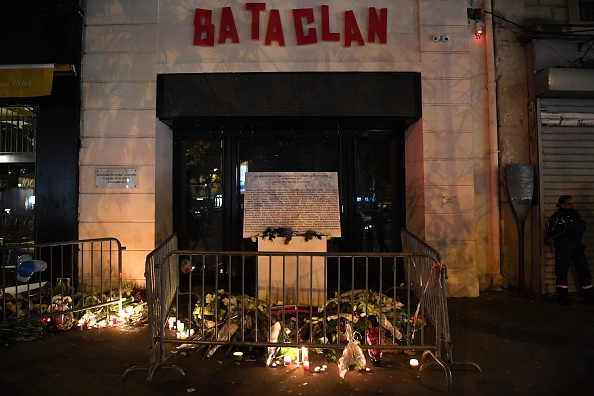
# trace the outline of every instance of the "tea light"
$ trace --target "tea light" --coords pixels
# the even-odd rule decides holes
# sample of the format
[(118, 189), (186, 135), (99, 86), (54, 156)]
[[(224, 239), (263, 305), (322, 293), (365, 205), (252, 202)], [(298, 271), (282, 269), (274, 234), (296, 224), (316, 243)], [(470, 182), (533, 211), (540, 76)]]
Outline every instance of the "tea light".
[(409, 363), (411, 368), (415, 369), (418, 368), (419, 364), (419, 361), (417, 359), (413, 358), (411, 358)]
[(239, 361), (243, 360), (243, 352), (239, 351), (237, 351), (233, 353), (233, 357), (235, 361)]
[(284, 365), (286, 366), (290, 366), (291, 364), (291, 356), (287, 355), (285, 355), (284, 358)]

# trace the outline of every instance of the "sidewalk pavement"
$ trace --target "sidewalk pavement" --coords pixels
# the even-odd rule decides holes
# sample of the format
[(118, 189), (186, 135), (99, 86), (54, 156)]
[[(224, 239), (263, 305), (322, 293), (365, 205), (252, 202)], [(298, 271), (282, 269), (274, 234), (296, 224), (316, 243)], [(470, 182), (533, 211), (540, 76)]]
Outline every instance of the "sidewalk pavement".
[[(28, 342), (17, 342), (0, 346), (0, 387), (3, 395), (128, 395), (274, 395), (279, 394), (302, 395), (447, 395), (446, 373), (438, 366), (420, 372), (408, 368), (409, 356), (402, 353), (385, 353), (381, 368), (370, 366), (370, 372), (348, 372), (343, 380), (339, 377), (336, 364), (324, 362), (321, 356), (309, 353), (312, 367), (328, 364), (325, 372), (314, 373), (295, 366), (267, 368), (263, 362), (235, 362), (220, 349), (213, 357), (201, 359), (201, 354), (191, 354), (166, 362), (183, 368), (185, 375), (174, 369), (157, 369), (151, 381), (147, 381), (147, 371), (133, 371), (123, 380), (122, 374), (131, 366), (149, 366), (148, 327), (120, 327), (77, 331), (73, 330)], [(574, 396), (594, 394), (594, 305), (585, 303), (577, 296), (571, 297), (572, 305), (568, 307), (559, 304), (554, 296), (531, 296), (506, 291), (482, 293), (479, 298), (448, 298), (448, 308), (455, 363), (468, 361), (479, 365), (482, 371), (452, 368), (452, 395), (549, 395), (570, 394)]]

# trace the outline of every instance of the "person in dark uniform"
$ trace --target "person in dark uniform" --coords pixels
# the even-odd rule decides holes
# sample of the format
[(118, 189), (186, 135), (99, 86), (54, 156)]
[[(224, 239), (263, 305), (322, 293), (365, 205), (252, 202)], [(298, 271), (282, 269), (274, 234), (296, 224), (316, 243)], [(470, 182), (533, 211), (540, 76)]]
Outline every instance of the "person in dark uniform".
[(572, 261), (577, 271), (578, 279), (581, 286), (584, 298), (586, 302), (594, 303), (594, 290), (592, 282), (592, 276), (590, 271), (585, 253), (585, 247), (582, 241), (583, 234), (586, 228), (586, 224), (574, 207), (574, 198), (568, 195), (564, 195), (559, 198), (557, 206), (558, 210), (548, 219), (546, 235), (554, 241), (555, 254), (556, 293), (561, 304), (565, 305), (569, 305), (568, 293), (568, 275), (570, 266)]

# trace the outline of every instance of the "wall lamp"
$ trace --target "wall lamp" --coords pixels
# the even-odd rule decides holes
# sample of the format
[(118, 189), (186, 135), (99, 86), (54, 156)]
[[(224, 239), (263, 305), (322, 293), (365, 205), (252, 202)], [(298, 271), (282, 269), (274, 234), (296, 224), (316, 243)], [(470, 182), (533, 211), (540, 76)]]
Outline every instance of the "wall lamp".
[(467, 13), (468, 23), (470, 24), (471, 20), (475, 22), (475, 35), (476, 39), (480, 39), (483, 33), (484, 26), (483, 17), (483, 12), (482, 8), (467, 8)]

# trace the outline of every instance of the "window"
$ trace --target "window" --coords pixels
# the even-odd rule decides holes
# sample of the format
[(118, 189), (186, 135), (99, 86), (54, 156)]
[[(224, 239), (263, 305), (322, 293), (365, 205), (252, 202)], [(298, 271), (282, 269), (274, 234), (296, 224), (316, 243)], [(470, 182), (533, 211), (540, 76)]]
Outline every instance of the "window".
[(37, 108), (30, 106), (8, 106), (0, 108), (0, 243), (3, 245), (12, 243), (18, 244), (34, 241), (35, 187), (35, 145)]
[(594, 22), (594, 0), (569, 0), (568, 4), (569, 12), (569, 21), (574, 23), (579, 22)]

